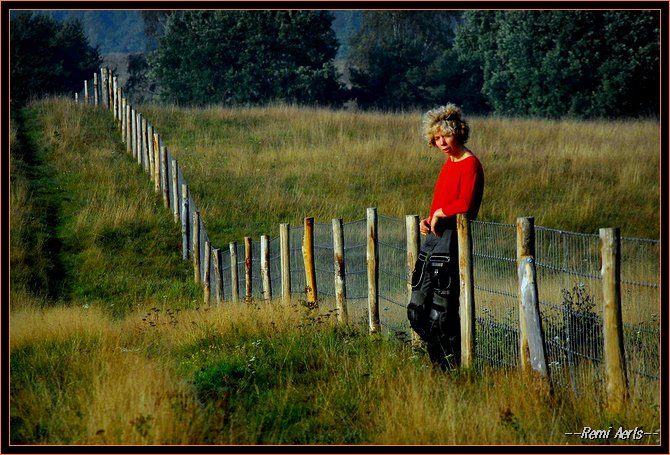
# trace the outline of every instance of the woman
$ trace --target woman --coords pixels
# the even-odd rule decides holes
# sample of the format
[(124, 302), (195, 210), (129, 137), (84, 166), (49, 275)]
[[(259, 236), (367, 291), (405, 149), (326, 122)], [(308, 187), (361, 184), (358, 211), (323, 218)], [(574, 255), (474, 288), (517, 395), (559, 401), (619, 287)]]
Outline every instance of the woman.
[(466, 213), (471, 221), (477, 217), (483, 196), (484, 175), (481, 163), (469, 148), (465, 146), (469, 136), (469, 127), (459, 107), (453, 104), (447, 105), (427, 112), (424, 117), (424, 130), (429, 146), (436, 147), (444, 153), (446, 159), (437, 180), (429, 215), (420, 221), (420, 231), (426, 238), (415, 267), (412, 278), (412, 297), (408, 306), (408, 317), (413, 328), (427, 344), (428, 352), (434, 364), (443, 369), (452, 368), (460, 364), (460, 321), (458, 312), (460, 290), (458, 268), (458, 256), (456, 236), (456, 214)]

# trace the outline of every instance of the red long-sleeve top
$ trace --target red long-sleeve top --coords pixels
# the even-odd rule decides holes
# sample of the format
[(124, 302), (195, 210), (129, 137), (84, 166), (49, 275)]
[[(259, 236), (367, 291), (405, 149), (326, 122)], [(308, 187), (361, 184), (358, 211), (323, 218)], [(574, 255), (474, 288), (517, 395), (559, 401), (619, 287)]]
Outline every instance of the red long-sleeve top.
[(459, 213), (467, 213), (470, 220), (476, 219), (482, 201), (484, 185), (484, 175), (482, 165), (476, 156), (472, 155), (457, 162), (447, 159), (439, 175), (435, 186), (433, 199), (430, 210), (429, 221), (433, 216), (434, 212), (441, 208), (447, 218)]

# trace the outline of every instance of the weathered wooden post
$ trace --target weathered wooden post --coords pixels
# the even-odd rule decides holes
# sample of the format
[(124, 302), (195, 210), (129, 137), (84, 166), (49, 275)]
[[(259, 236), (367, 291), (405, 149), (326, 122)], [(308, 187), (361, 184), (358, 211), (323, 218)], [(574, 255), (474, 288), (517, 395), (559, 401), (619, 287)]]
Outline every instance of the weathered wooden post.
[(252, 249), (252, 241), (251, 237), (244, 237), (245, 245), (245, 302), (249, 304), (252, 300), (252, 268), (253, 264)]
[(122, 106), (123, 98), (123, 92), (122, 87), (118, 87), (117, 90), (117, 120), (119, 128), (122, 128), (123, 116), (122, 112), (123, 112)]
[(99, 105), (99, 90), (98, 75), (96, 71), (93, 75), (94, 96), (94, 105), (97, 106)]
[(370, 333), (374, 334), (381, 331), (381, 327), (378, 300), (378, 286), (379, 264), (377, 218), (377, 212), (376, 208), (367, 208), (367, 252), (366, 256), (367, 262), (368, 292), (369, 322)]
[(74, 99), (76, 104), (80, 103), (79, 102), (78, 96), (78, 92), (75, 92), (74, 95)]
[(181, 212), (182, 240), (183, 259), (188, 261), (189, 257), (189, 227), (190, 223), (189, 222), (190, 218), (189, 211), (189, 190), (187, 184), (183, 184), (182, 187)]
[(334, 255), (334, 279), (336, 303), (338, 323), (346, 324), (349, 322), (348, 311), (346, 299), (346, 278), (345, 265), (344, 244), (343, 223), (343, 219), (332, 219)]
[(541, 321), (535, 263), (535, 241), (534, 218), (530, 217), (519, 217), (517, 221), (517, 257), (518, 279), (519, 313), (519, 362), (522, 370), (527, 373), (531, 369), (543, 377), (549, 379), (549, 372), (546, 360), (546, 346)]
[[(421, 245), (420, 234), (420, 219), (418, 215), (406, 215), (406, 241), (407, 257), (406, 261), (407, 283), (407, 289), (408, 293), (407, 302), (411, 301), (412, 289), (412, 276), (416, 263)], [(411, 334), (412, 344), (417, 345), (421, 344), (421, 339), (415, 331), (411, 328)]]
[(306, 287), (307, 303), (311, 305), (316, 305), (318, 297), (316, 281), (314, 257), (314, 244), (313, 233), (314, 217), (306, 217), (304, 220), (304, 235), (302, 249), (305, 272), (306, 280)]
[(118, 102), (117, 93), (118, 83), (117, 76), (113, 74), (112, 79), (112, 106), (114, 118), (116, 120), (118, 120)]
[(160, 138), (158, 133), (154, 132), (153, 138), (153, 142), (154, 164), (155, 162), (154, 171), (154, 188), (156, 193), (160, 193), (161, 189), (161, 179), (160, 150)]
[(157, 165), (155, 158), (156, 154), (155, 153), (153, 137), (154, 133), (154, 129), (152, 125), (148, 124), (147, 127), (147, 136), (146, 140), (148, 151), (147, 150), (148, 162), (148, 172), (150, 176), (150, 180), (153, 181), (155, 177), (155, 169)]
[(148, 123), (145, 117), (143, 115), (142, 120), (142, 134), (141, 138), (142, 142), (143, 158), (143, 166), (146, 173), (149, 174), (150, 172), (149, 158), (148, 135)]
[(142, 165), (143, 158), (142, 141), (142, 114), (137, 112), (136, 117), (136, 124), (137, 122), (136, 129), (137, 133), (136, 137), (137, 157), (137, 164)]
[(237, 242), (230, 242), (229, 247), (231, 267), (231, 298), (234, 303), (239, 303), (239, 285), (238, 274), (237, 251)]
[(213, 249), (214, 271), (216, 281), (215, 294), (217, 304), (221, 304), (224, 300), (224, 292), (222, 267), (223, 265), (222, 253), (220, 249), (217, 248)]
[(469, 220), (466, 214), (457, 214), (457, 233), (459, 256), (459, 268), (460, 290), (459, 309), (461, 328), (461, 366), (467, 368), (474, 366), (475, 339), (475, 309), (472, 253), (472, 240)]
[(128, 103), (126, 103), (126, 110), (125, 114), (126, 122), (126, 150), (129, 155), (132, 155), (132, 133), (131, 114), (132, 106)]
[(133, 107), (131, 110), (131, 138), (132, 154), (134, 160), (137, 156), (137, 112)]
[(211, 295), (211, 275), (210, 271), (211, 265), (211, 242), (208, 240), (205, 241), (204, 260), (203, 269), (204, 275), (203, 279), (204, 285), (204, 302), (206, 305), (210, 305)]
[(84, 80), (84, 100), (85, 104), (89, 104), (89, 99), (88, 84), (88, 80)]
[(271, 300), (272, 298), (271, 278), (270, 267), (270, 256), (269, 239), (267, 235), (262, 235), (261, 238), (260, 252), (261, 256), (261, 271), (263, 295), (264, 300)]
[(168, 172), (167, 146), (161, 146), (161, 154), (160, 158), (161, 172), (161, 185), (163, 197), (164, 207), (169, 209), (170, 205), (169, 191), (168, 178)]
[(120, 116), (121, 126), (121, 130), (122, 142), (125, 143), (127, 142), (127, 115), (126, 117), (127, 103), (126, 98), (121, 98), (121, 105), (120, 109), (121, 111)]
[(599, 229), (601, 257), (601, 272), (603, 291), (603, 326), (604, 360), (606, 371), (607, 406), (610, 412), (619, 413), (628, 399), (628, 390), (624, 344), (621, 299), (621, 245), (619, 228), (603, 228)]
[(179, 218), (179, 211), (178, 204), (175, 202), (179, 200), (178, 195), (178, 163), (176, 159), (171, 159), (172, 185), (172, 191), (173, 197), (170, 202), (173, 207), (173, 212), (174, 222), (178, 224)]
[(291, 297), (291, 287), (290, 264), (290, 226), (288, 223), (280, 224), (280, 253), (282, 288), (282, 301), (286, 304), (290, 303)]
[(194, 277), (196, 285), (201, 283), (200, 258), (200, 214), (198, 210), (193, 213), (192, 236), (192, 253), (194, 272)]
[(107, 68), (100, 68), (101, 80), (101, 93), (102, 103), (103, 107), (108, 107), (109, 98), (108, 89)]

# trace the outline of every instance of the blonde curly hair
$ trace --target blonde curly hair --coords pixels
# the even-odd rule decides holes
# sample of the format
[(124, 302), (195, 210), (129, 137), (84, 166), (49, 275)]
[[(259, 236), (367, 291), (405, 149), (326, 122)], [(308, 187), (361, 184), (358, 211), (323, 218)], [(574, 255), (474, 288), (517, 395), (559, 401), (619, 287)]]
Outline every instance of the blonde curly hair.
[(452, 103), (449, 103), (438, 108), (430, 110), (423, 115), (423, 131), (428, 144), (426, 145), (435, 147), (435, 135), (440, 133), (446, 136), (455, 136), (458, 141), (462, 144), (466, 143), (469, 137), (469, 124), (463, 119), (463, 115), (460, 107)]

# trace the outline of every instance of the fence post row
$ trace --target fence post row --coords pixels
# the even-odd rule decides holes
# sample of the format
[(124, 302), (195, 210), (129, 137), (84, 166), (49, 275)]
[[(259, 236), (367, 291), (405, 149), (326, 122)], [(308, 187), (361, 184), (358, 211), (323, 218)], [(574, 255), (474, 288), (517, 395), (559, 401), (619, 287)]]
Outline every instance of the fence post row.
[(540, 375), (548, 378), (549, 373), (546, 360), (545, 341), (541, 323), (535, 263), (535, 242), (534, 219), (530, 217), (517, 219), (517, 260), (519, 307), (519, 362), (522, 370), (527, 371), (531, 368)]
[[(143, 167), (155, 184), (155, 192), (161, 192), (165, 207), (169, 209), (172, 203), (175, 223), (181, 219), (183, 259), (188, 261), (190, 253), (193, 262), (195, 283), (200, 284), (204, 281), (204, 301), (210, 303), (211, 282), (210, 269), (212, 260), (216, 282), (215, 295), (217, 303), (223, 302), (224, 296), (222, 252), (206, 240), (204, 248), (204, 271), (201, 267), (200, 242), (202, 222), (199, 211), (191, 212), (188, 184), (178, 185), (178, 163), (175, 158), (168, 163), (166, 146), (161, 144), (159, 135), (141, 114), (137, 112), (124, 96), (117, 77), (110, 69), (104, 67), (93, 74), (93, 103), (113, 111), (127, 151)], [(603, 333), (608, 403), (610, 410), (620, 410), (629, 397), (624, 353), (620, 282), (621, 240), (619, 228), (600, 229), (601, 272), (603, 291)], [(540, 316), (535, 265), (534, 218), (517, 218), (517, 255), (519, 307), (519, 363), (523, 370), (531, 369), (549, 379), (544, 336)], [(467, 215), (460, 213), (457, 217), (457, 234), (459, 251), (461, 336), (461, 364), (465, 367), (473, 366), (475, 337), (475, 312), (471, 232)], [(378, 301), (379, 256), (376, 208), (367, 208), (367, 245), (368, 301), (370, 332), (375, 334), (381, 330)], [(348, 323), (343, 226), (342, 219), (333, 219), (334, 286), (339, 322)], [(309, 217), (304, 219), (303, 257), (305, 268), (307, 302), (315, 305), (318, 299), (314, 259), (314, 219)], [(280, 224), (280, 245), (282, 300), (288, 303), (291, 299), (290, 256), (290, 224)], [(411, 297), (411, 277), (420, 247), (418, 215), (407, 215), (406, 219), (407, 249), (407, 293)], [(261, 236), (261, 270), (264, 299), (272, 299), (268, 235)], [(245, 237), (245, 301), (252, 299), (252, 245), (250, 237)], [(236, 241), (229, 244), (231, 267), (231, 300), (239, 302), (239, 285)], [(84, 82), (84, 102), (90, 103), (88, 80)], [(170, 164), (172, 172), (172, 181), (168, 182)], [(418, 341), (416, 334), (412, 331), (413, 341)]]

